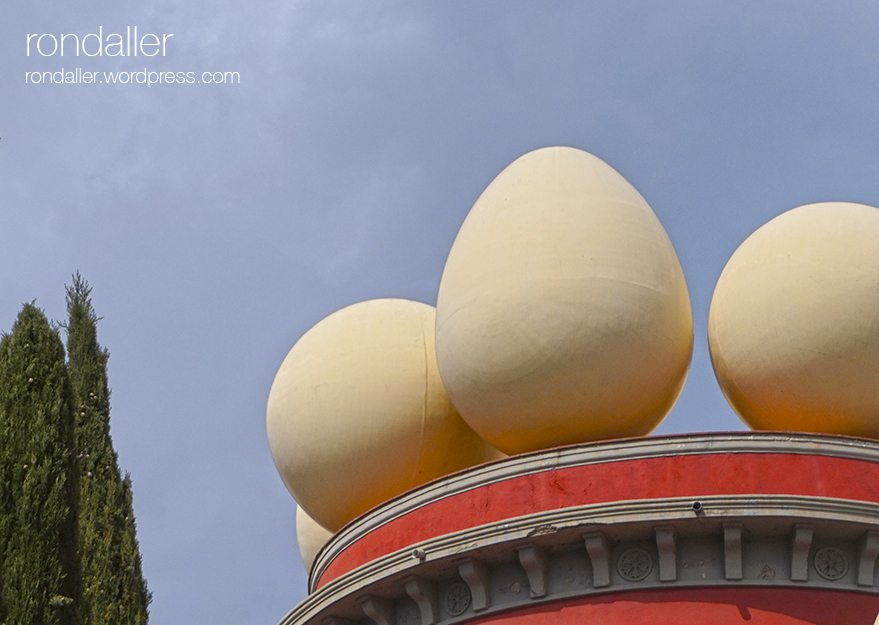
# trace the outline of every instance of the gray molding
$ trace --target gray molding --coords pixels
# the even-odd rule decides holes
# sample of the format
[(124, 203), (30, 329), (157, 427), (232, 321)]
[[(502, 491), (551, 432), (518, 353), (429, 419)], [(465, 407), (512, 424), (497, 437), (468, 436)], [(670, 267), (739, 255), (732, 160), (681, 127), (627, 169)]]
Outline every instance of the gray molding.
[[(379, 625), (430, 622), (451, 625), (517, 607), (587, 595), (647, 588), (729, 586), (727, 565), (737, 550), (742, 560), (740, 586), (795, 586), (879, 594), (879, 589), (857, 582), (865, 580), (879, 533), (879, 504), (829, 498), (769, 495), (702, 496), (702, 512), (694, 516), (691, 497), (595, 504), (531, 514), (431, 539), (417, 545), (428, 557), (423, 561), (411, 557), (413, 546), (374, 560), (328, 583), (301, 603), (282, 621), (282, 625), (317, 625), (330, 616), (364, 623), (364, 614)], [(480, 584), (485, 595), (485, 608), (476, 613), (475, 601), (462, 615), (397, 621), (411, 603), (407, 582), (420, 578), (420, 595), (431, 596), (423, 588), (443, 589), (458, 581), (459, 574), (478, 595)], [(673, 530), (676, 580), (662, 581), (658, 566), (644, 578), (628, 582), (617, 575), (615, 558), (632, 548), (653, 550), (652, 559), (662, 561), (662, 549), (671, 554), (668, 530)], [(830, 580), (817, 574), (808, 576), (810, 548), (830, 544), (852, 559), (860, 556), (860, 564), (838, 580)], [(537, 597), (511, 589), (528, 580), (525, 566), (534, 554), (519, 555), (539, 547), (546, 561), (537, 568), (542, 571), (545, 595)], [(600, 586), (602, 562), (610, 569), (608, 585)], [(554, 532), (535, 534), (535, 528), (553, 526)], [(795, 581), (806, 566), (806, 581)], [(480, 572), (465, 576), (468, 567)], [(422, 597), (417, 612), (424, 612)], [(560, 573), (575, 568), (579, 573)]]
[(676, 547), (675, 542), (675, 531), (673, 526), (658, 526), (654, 528), (657, 549), (659, 554), (659, 577), (660, 581), (677, 581)]
[(609, 562), (610, 550), (609, 540), (600, 532), (583, 535), (585, 546), (592, 565), (593, 579), (593, 584), (595, 588), (602, 588), (610, 585), (610, 564)]
[(814, 525), (805, 523), (796, 523), (791, 539), (791, 581), (808, 581), (808, 576), (809, 554), (812, 542)]
[(875, 565), (877, 557), (879, 554), (879, 531), (870, 530), (866, 532), (859, 543), (858, 558), (859, 563), (858, 576), (858, 586), (874, 586)]
[(524, 454), (488, 463), (436, 480), (387, 502), (353, 521), (336, 534), (319, 552), (312, 568), (308, 589), (313, 592), (317, 582), (335, 557), (349, 545), (375, 529), (418, 508), (443, 498), (493, 483), (525, 475), (571, 467), (648, 458), (704, 454), (773, 453), (838, 457), (879, 463), (879, 441), (851, 437), (797, 433), (753, 432), (732, 432), (728, 433), (695, 434), (637, 438), (584, 444)]
[(406, 592), (411, 599), (415, 601), (419, 608), (421, 619), (421, 625), (435, 625), (439, 620), (438, 592), (434, 584), (418, 576), (412, 576), (404, 580), (403, 585)]
[(395, 614), (395, 606), (393, 602), (385, 599), (370, 596), (366, 596), (359, 599), (359, 604), (362, 611), (366, 616), (378, 625), (394, 625), (396, 621)]
[(479, 561), (471, 559), (467, 559), (459, 564), (458, 568), (459, 574), (470, 589), (473, 610), (477, 612), (487, 609), (490, 605), (489, 584), (490, 577), (489, 572), (489, 568), (483, 563)]
[(546, 554), (543, 549), (532, 544), (517, 548), (520, 563), (524, 569), (528, 578), (530, 590), (530, 595), (533, 599), (546, 596), (547, 574), (547, 559)]
[(724, 556), (725, 580), (741, 580), (743, 575), (742, 568), (742, 523), (723, 523), (724, 539)]

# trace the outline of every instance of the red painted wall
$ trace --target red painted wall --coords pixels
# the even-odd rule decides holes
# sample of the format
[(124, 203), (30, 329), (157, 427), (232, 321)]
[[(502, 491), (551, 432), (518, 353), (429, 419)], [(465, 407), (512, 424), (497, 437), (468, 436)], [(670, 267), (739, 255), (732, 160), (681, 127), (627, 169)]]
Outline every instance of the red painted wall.
[(426, 539), (477, 526), (537, 512), (594, 503), (655, 498), (735, 494), (774, 494), (819, 496), (879, 502), (879, 464), (866, 461), (823, 456), (773, 453), (742, 453), (673, 456), (618, 461), (552, 470), (518, 476), (436, 500), (378, 528), (351, 544), (336, 557), (319, 580), (319, 587), (362, 564)]

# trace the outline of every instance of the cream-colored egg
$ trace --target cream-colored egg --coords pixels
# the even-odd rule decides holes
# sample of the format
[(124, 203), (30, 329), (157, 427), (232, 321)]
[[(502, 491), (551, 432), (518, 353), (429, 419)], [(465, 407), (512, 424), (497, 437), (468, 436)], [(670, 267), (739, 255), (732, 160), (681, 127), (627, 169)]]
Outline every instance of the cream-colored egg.
[(279, 369), (270, 392), (267, 410), (267, 429), (272, 456), (285, 484), (303, 509), (321, 525), (333, 532), (379, 503), (430, 480), (500, 456), (468, 427), (452, 406), (437, 371), (434, 344), (435, 309), (428, 305), (400, 299), (382, 299), (359, 303), (336, 312), (315, 325), (294, 345)]
[(303, 510), (301, 506), (297, 506), (295, 520), (296, 538), (301, 558), (307, 572), (310, 572), (318, 553), (334, 534), (316, 522)]
[(504, 453), (514, 453), (572, 443), (650, 433), (669, 411), (683, 386), (692, 353), (693, 330), (690, 302), (681, 266), (663, 226), (642, 196), (615, 170), (595, 156), (574, 148), (549, 147), (526, 154), (502, 171), (479, 197), (457, 235), (443, 274), (437, 304), (437, 355), (441, 376), (454, 405), (471, 427)]
[(753, 233), (734, 253), (722, 273), (716, 287), (709, 314), (709, 343), (714, 370), (728, 401), (745, 422), (754, 429), (787, 430), (845, 434), (879, 438), (879, 209), (859, 204), (833, 202), (802, 206), (776, 217)]

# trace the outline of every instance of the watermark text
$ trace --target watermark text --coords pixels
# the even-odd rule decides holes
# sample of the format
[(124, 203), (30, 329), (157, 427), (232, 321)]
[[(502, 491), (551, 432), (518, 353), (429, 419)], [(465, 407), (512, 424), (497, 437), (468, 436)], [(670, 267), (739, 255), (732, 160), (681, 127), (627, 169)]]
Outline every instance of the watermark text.
[(25, 84), (138, 84), (148, 86), (166, 84), (240, 84), (241, 80), (239, 72), (235, 71), (206, 71), (202, 72), (188, 71), (153, 71), (145, 69), (134, 71), (87, 71), (80, 68), (66, 69), (62, 68), (56, 71), (25, 71)]

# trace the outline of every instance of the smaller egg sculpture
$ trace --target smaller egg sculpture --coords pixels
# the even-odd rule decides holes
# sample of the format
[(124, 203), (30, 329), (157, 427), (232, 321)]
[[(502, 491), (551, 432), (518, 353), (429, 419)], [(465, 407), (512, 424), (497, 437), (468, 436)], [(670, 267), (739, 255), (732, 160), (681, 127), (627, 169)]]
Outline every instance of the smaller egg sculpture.
[(300, 555), (306, 570), (306, 572), (310, 572), (318, 553), (334, 534), (315, 521), (299, 506), (297, 506), (295, 520), (296, 537)]
[(653, 430), (673, 406), (683, 386), (692, 353), (693, 329), (689, 297), (681, 266), (669, 237), (647, 202), (625, 178), (596, 156), (571, 147), (548, 147), (525, 154), (502, 171), (478, 198), (458, 233), (444, 269), (437, 302), (436, 348), (440, 374), (454, 404), (467, 423), (492, 445), (506, 453), (518, 453), (560, 445), (646, 434)]
[(769, 221), (746, 239), (730, 258), (717, 283), (710, 308), (708, 334), (711, 357), (717, 379), (729, 403), (747, 425), (758, 430), (792, 430), (879, 438), (879, 210), (869, 206), (838, 201), (800, 206)]
[(384, 299), (362, 302), (337, 311), (314, 326), (293, 346), (282, 364), (271, 387), (267, 409), (267, 429), (271, 453), (281, 477), (298, 503), (318, 524), (334, 532), (359, 515), (393, 497), (433, 479), (501, 456), (463, 421), (450, 402), (437, 370), (434, 345), (435, 309), (428, 305), (400, 299)]

